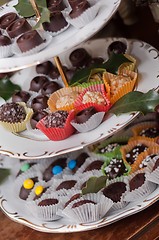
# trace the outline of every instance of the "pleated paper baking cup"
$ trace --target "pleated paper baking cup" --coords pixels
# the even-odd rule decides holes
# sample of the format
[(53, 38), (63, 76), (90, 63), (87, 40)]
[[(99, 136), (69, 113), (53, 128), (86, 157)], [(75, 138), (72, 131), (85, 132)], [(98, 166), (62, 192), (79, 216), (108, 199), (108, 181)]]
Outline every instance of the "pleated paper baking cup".
[(76, 99), (79, 95), (84, 89), (84, 88), (80, 86), (77, 86), (73, 87), (68, 87), (62, 88), (59, 90), (55, 92), (49, 97), (48, 104), (49, 108), (51, 111), (62, 110), (69, 111), (75, 108), (74, 103)]
[(12, 44), (4, 46), (0, 46), (0, 58), (4, 58), (9, 57), (13, 55), (12, 46)]
[(18, 104), (24, 107), (26, 113), (26, 117), (25, 118), (22, 122), (12, 123), (1, 121), (0, 120), (0, 125), (4, 127), (7, 131), (11, 132), (16, 133), (26, 130), (26, 125), (29, 120), (30, 120), (33, 113), (33, 110), (32, 109), (27, 107), (25, 103), (22, 102), (18, 103)]
[[(147, 168), (145, 170), (146, 176), (146, 180), (147, 180), (156, 184), (159, 185), (159, 168), (158, 164), (157, 164), (159, 160), (158, 161), (159, 155), (157, 155), (156, 159), (154, 159), (156, 158), (152, 159), (152, 161), (148, 163)], [(156, 163), (156, 167), (155, 165)]]
[(121, 72), (121, 71), (126, 70), (135, 71), (136, 65), (136, 59), (132, 56), (128, 54), (124, 54), (125, 57), (129, 60), (130, 60), (130, 62), (126, 62), (120, 65), (118, 69), (118, 74), (122, 73)]
[(150, 163), (153, 159), (153, 156), (151, 159), (151, 156), (155, 154), (155, 155), (159, 155), (159, 146), (152, 146), (150, 147), (145, 151), (140, 154), (139, 155), (134, 163), (134, 164), (131, 165), (131, 173), (135, 172), (136, 171), (140, 170), (144, 168), (147, 168), (148, 164), (149, 166), (149, 161)]

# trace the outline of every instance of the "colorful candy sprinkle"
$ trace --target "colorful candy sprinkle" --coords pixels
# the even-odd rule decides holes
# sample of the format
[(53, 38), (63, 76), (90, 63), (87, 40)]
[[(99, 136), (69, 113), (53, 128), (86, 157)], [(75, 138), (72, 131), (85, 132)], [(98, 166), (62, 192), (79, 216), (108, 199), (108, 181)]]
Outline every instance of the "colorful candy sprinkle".
[(34, 185), (34, 183), (32, 179), (26, 179), (23, 183), (24, 188), (27, 189), (32, 189)]
[(77, 163), (76, 160), (73, 159), (69, 161), (68, 164), (68, 168), (72, 170), (76, 167)]
[(40, 185), (36, 187), (34, 191), (35, 191), (35, 193), (37, 196), (41, 194), (42, 193), (44, 189), (43, 186)]
[(60, 174), (63, 170), (63, 168), (61, 166), (57, 165), (52, 168), (52, 173), (55, 175)]
[(26, 171), (30, 168), (30, 164), (28, 163), (26, 163), (22, 165), (20, 169), (23, 173), (24, 172)]

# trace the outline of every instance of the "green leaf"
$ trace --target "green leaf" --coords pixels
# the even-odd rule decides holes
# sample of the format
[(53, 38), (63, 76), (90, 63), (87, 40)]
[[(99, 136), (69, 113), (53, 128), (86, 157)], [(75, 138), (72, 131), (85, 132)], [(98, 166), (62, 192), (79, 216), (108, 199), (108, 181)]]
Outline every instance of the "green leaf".
[(114, 113), (115, 115), (119, 115), (119, 114), (131, 112), (136, 111), (138, 111), (144, 114), (155, 111), (154, 110), (155, 106), (159, 104), (159, 94), (154, 90), (150, 90), (146, 93), (143, 93), (138, 91), (134, 91), (130, 92), (125, 95), (115, 103), (109, 111), (109, 113)]
[(42, 10), (40, 19), (37, 23), (33, 28), (34, 29), (35, 29), (39, 28), (42, 23), (46, 22), (50, 22), (50, 10), (49, 12), (48, 8), (43, 8)]
[(93, 73), (97, 73), (97, 70), (99, 70), (99, 72), (107, 71), (113, 73), (113, 74), (117, 74), (117, 71), (120, 65), (126, 62), (132, 62), (126, 58), (123, 54), (117, 54), (113, 53), (111, 56), (105, 63), (101, 64), (93, 64), (90, 68), (86, 68), (76, 71), (76, 72), (72, 78), (70, 82), (70, 85), (77, 85), (75, 84), (80, 83), (87, 82), (92, 74)]
[(17, 91), (21, 90), (20, 86), (17, 85), (12, 83), (8, 78), (3, 78), (5, 79), (1, 79), (0, 82), (0, 95), (3, 99), (7, 100)]
[(8, 169), (2, 169), (1, 167), (0, 172), (0, 183), (2, 183), (10, 174), (10, 170)]
[[(14, 5), (15, 8), (20, 15), (24, 17), (30, 17), (36, 14), (35, 13), (35, 12), (30, 2), (30, 0), (19, 0), (18, 3), (19, 4)], [(46, 8), (47, 7), (46, 0), (36, 0), (37, 5), (40, 12), (41, 14), (43, 10), (43, 8)]]
[(89, 193), (96, 193), (102, 189), (106, 184), (107, 177), (106, 176), (102, 176), (98, 177), (92, 176), (94, 177), (90, 177), (87, 182), (86, 185), (87, 186), (82, 189), (82, 193), (83, 195)]

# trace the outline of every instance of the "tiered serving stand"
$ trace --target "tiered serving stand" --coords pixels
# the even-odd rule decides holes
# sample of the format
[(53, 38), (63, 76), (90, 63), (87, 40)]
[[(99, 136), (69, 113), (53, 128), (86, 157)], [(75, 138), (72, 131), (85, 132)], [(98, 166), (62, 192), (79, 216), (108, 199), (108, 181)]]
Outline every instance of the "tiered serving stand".
[[(58, 55), (62, 62), (69, 65), (68, 58), (70, 52), (74, 49), (80, 46), (84, 47), (91, 52), (92, 56), (96, 56), (107, 57), (106, 48), (114, 39), (109, 38), (105, 39), (87, 40), (90, 38), (107, 24), (107, 23), (117, 10), (121, 0), (100, 0), (102, 6), (99, 10), (98, 14), (92, 22), (80, 29), (77, 29), (71, 26), (64, 32), (52, 38), (51, 43), (44, 49), (36, 54), (22, 57), (13, 56), (9, 58), (0, 59), (0, 73), (7, 72), (18, 71), (13, 79), (18, 84), (23, 87), (27, 86), (27, 81), (32, 75), (35, 70), (36, 65), (54, 57)], [(13, 173), (20, 159), (40, 159), (52, 157), (81, 149), (89, 145), (102, 140), (118, 132), (135, 119), (139, 113), (129, 113), (118, 116), (109, 115), (106, 120), (96, 129), (87, 133), (80, 133), (72, 136), (66, 140), (54, 142), (47, 139), (33, 136), (27, 133), (14, 134), (6, 131), (0, 127), (0, 143), (1, 165), (5, 167), (11, 167), (12, 164)], [(158, 199), (159, 188), (157, 189), (148, 197), (144, 201), (134, 205), (129, 205), (129, 207), (97, 222), (86, 224), (76, 224), (66, 219), (53, 222), (42, 222), (32, 216), (24, 209), (23, 204), (15, 199), (11, 193), (11, 184), (14, 179), (11, 175), (8, 180), (3, 183), (0, 187), (0, 205), (2, 210), (6, 214), (13, 220), (40, 231), (53, 233), (58, 232), (72, 232), (90, 230), (99, 227), (105, 226), (118, 220), (142, 210), (150, 205)], [(141, 80), (136, 87), (137, 90), (145, 92), (152, 88), (158, 88), (157, 80), (158, 76), (159, 55), (156, 49), (144, 42), (136, 40), (128, 40), (130, 47), (130, 53), (136, 57), (138, 61), (138, 69)], [(15, 11), (13, 6), (19, 1), (13, 0), (10, 2), (0, 7), (0, 15), (13, 10)]]

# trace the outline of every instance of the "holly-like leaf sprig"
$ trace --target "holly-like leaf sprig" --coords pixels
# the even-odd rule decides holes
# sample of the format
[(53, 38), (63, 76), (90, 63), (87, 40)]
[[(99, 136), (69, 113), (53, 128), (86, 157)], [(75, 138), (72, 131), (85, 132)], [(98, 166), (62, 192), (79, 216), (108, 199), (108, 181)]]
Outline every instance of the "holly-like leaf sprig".
[(4, 182), (3, 181), (10, 175), (10, 170), (5, 168), (3, 169), (4, 168), (0, 168), (0, 184)]
[[(35, 15), (35, 12), (29, 0), (19, 0), (18, 3), (19, 4), (14, 5), (14, 8), (17, 10), (18, 14), (26, 18), (27, 18), (31, 17)], [(36, 3), (41, 16), (40, 19), (34, 27), (34, 29), (39, 28), (42, 23), (45, 22), (50, 22), (50, 12), (47, 7), (46, 0), (36, 0)]]
[(10, 79), (7, 77), (6, 77), (0, 80), (0, 95), (4, 100), (8, 100), (16, 91), (20, 91), (21, 89), (19, 85), (12, 83)]

